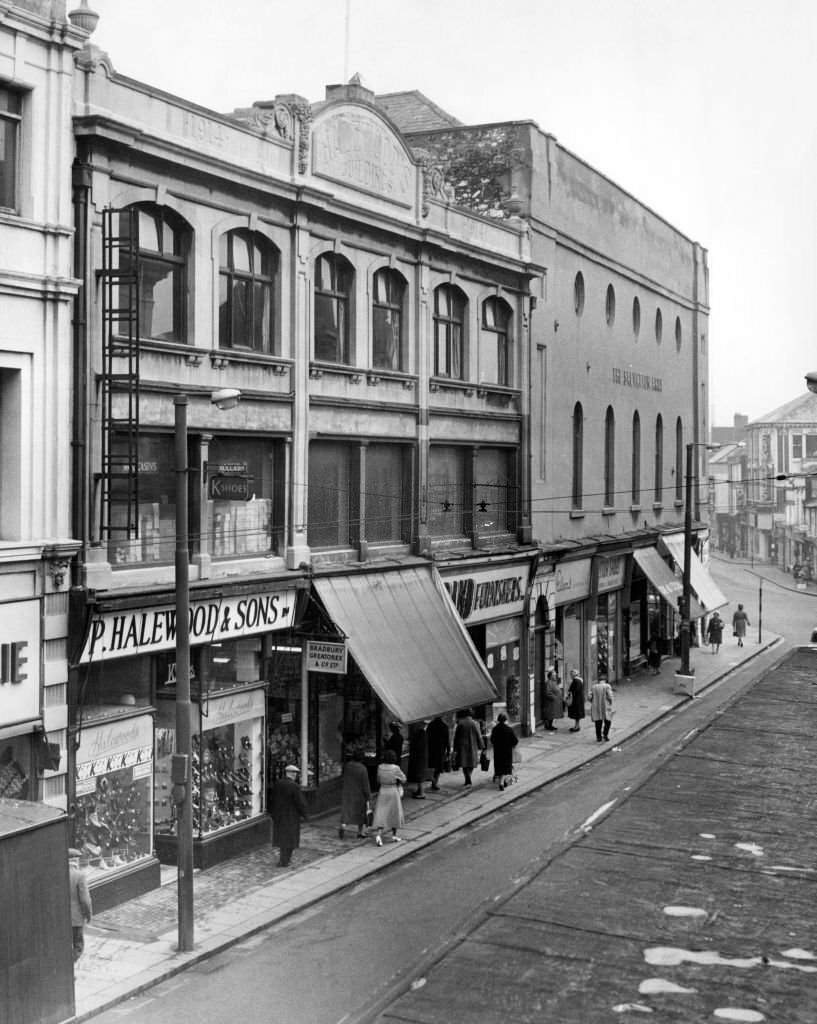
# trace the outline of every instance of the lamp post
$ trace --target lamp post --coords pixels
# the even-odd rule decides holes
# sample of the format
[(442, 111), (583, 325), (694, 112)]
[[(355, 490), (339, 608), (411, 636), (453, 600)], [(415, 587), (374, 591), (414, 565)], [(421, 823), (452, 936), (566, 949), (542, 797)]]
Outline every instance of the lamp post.
[(690, 676), (691, 616), (691, 577), (692, 531), (693, 469), (693, 455), (695, 447), (702, 447), (708, 450), (715, 450), (722, 446), (698, 442), (691, 442), (686, 445), (686, 471), (684, 534), (684, 554), (682, 584), (682, 598), (680, 640), (680, 660), (679, 675)]
[[(176, 751), (173, 761), (172, 780), (177, 811), (177, 892), (178, 952), (192, 952), (194, 941), (192, 763), (192, 712), (190, 680), (188, 509), (187, 395), (177, 393), (174, 397), (175, 423), (175, 472), (176, 476), (175, 555), (176, 675)], [(236, 389), (221, 389), (212, 393), (211, 400), (219, 409), (230, 409), (238, 403), (240, 392)]]

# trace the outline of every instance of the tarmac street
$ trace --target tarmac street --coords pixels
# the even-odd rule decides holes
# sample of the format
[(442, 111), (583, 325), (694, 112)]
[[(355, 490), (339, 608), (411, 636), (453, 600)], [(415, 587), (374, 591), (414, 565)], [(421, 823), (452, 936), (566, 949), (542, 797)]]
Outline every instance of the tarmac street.
[[(260, 850), (195, 875), (196, 946), (192, 953), (176, 954), (176, 893), (174, 868), (167, 886), (97, 916), (86, 932), (86, 953), (78, 965), (76, 978), (77, 1020), (86, 1019), (230, 947), (341, 890), (354, 885), (523, 796), (601, 756), (610, 747), (597, 743), (589, 727), (577, 736), (539, 734), (523, 741), (523, 757), (518, 783), (501, 794), (490, 786), (490, 775), (476, 774), (472, 792), (446, 780), (442, 793), (429, 793), (425, 802), (406, 800), (406, 842), (377, 848), (372, 844), (338, 840), (336, 818), (310, 822), (303, 831), (302, 844), (289, 869), (277, 869), (273, 851)], [(614, 743), (637, 734), (674, 709), (695, 704), (676, 691), (673, 678), (678, 659), (665, 659), (660, 676), (641, 674), (617, 686)], [(700, 692), (781, 642), (778, 637), (765, 629), (761, 645), (752, 635), (743, 649), (726, 643), (718, 657), (695, 651), (697, 687)], [(739, 575), (738, 599), (745, 599), (740, 587), (755, 587), (755, 579), (743, 575), (742, 567), (729, 565), (726, 572)]]

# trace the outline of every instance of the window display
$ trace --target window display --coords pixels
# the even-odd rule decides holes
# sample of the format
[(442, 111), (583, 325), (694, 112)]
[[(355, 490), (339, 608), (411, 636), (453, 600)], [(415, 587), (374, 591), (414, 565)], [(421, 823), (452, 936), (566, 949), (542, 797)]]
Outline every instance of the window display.
[(85, 728), (81, 734), (76, 766), (76, 798), (72, 845), (80, 849), (82, 866), (103, 872), (122, 867), (132, 862), (151, 855), (153, 846), (151, 829), (152, 807), (151, 778), (153, 769), (152, 718), (147, 715)]
[[(202, 705), (198, 729), (192, 737), (192, 793), (194, 833), (200, 837), (259, 815), (263, 812), (264, 772), (263, 727), (263, 690), (255, 690), (211, 699)], [(163, 701), (160, 706), (156, 742), (156, 809), (155, 822), (157, 833), (176, 834), (176, 808), (172, 801), (171, 756), (175, 749), (175, 702)]]

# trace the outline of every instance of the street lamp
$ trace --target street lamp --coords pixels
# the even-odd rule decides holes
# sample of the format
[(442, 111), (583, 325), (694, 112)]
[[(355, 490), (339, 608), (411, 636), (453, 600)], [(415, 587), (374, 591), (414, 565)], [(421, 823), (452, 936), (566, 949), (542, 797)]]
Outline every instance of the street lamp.
[[(173, 760), (172, 779), (177, 810), (177, 870), (178, 952), (192, 952), (194, 939), (192, 767), (192, 712), (190, 682), (189, 586), (188, 519), (187, 395), (177, 393), (174, 397), (175, 417), (175, 471), (176, 475), (175, 558), (176, 672), (176, 753)], [(219, 409), (231, 409), (238, 403), (241, 393), (236, 389), (221, 389), (212, 393), (211, 400)]]
[(699, 442), (691, 442), (686, 445), (686, 478), (684, 532), (684, 555), (682, 585), (682, 598), (680, 640), (680, 661), (679, 675), (687, 676), (691, 674), (689, 661), (691, 632), (691, 567), (692, 545), (692, 510), (693, 452), (696, 447), (702, 447), (708, 450), (717, 450), (721, 445)]

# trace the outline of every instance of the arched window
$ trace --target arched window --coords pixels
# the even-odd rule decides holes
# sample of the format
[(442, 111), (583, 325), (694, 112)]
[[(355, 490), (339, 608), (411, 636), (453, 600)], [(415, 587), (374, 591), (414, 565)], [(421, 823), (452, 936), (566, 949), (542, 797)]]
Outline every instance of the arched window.
[(225, 348), (245, 348), (268, 354), (273, 352), (274, 287), (278, 261), (275, 249), (262, 235), (241, 229), (226, 233), (221, 237), (220, 250), (219, 346)]
[(638, 411), (635, 411), (633, 415), (632, 430), (632, 452), (631, 475), (631, 501), (633, 505), (640, 505), (641, 499), (640, 477), (641, 475), (641, 438), (640, 417)]
[(449, 285), (441, 285), (434, 292), (434, 375), (463, 380), (465, 375), (464, 358), (464, 330), (466, 299), (459, 289)]
[(616, 298), (613, 285), (609, 284), (606, 291), (605, 310), (605, 317), (607, 325), (611, 326), (615, 323), (616, 307)]
[(676, 349), (680, 352), (682, 345), (682, 326), (681, 322), (680, 317), (676, 317), (675, 324), (675, 337)]
[(582, 273), (578, 271), (574, 280), (574, 309), (577, 316), (581, 316), (584, 310), (585, 300), (585, 285)]
[(508, 304), (499, 298), (491, 297), (483, 302), (480, 338), (479, 363), (479, 382), (507, 386), (510, 382), (510, 338), (511, 310)]
[[(122, 211), (120, 222), (120, 235), (124, 238), (128, 236), (131, 224), (136, 234), (136, 240), (139, 292), (140, 334), (146, 338), (182, 343), (186, 342), (187, 264), (192, 234), (188, 225), (170, 209), (152, 204), (138, 204), (128, 210)], [(126, 248), (120, 250), (120, 269), (126, 271), (131, 268)], [(128, 303), (122, 296), (119, 304), (125, 309)], [(131, 219), (130, 210), (136, 213)]]
[(583, 410), (580, 403), (576, 403), (574, 407), (572, 429), (573, 446), (572, 455), (572, 509), (581, 509), (583, 505)]
[(663, 423), (661, 414), (659, 413), (656, 418), (655, 431), (655, 468), (654, 491), (654, 499), (655, 503), (661, 504), (663, 500)]
[(605, 419), (604, 454), (604, 503), (607, 508), (615, 506), (615, 417), (612, 407), (607, 407)]
[(316, 260), (314, 291), (314, 358), (319, 361), (350, 364), (350, 332), (351, 298), (354, 275), (352, 267), (344, 257), (332, 253), (322, 255)]
[(684, 462), (683, 427), (681, 418), (679, 416), (676, 421), (675, 456), (675, 497), (676, 501), (683, 501), (684, 472)]
[(655, 338), (657, 343), (661, 345), (663, 330), (663, 316), (660, 307), (656, 309), (655, 320)]
[(396, 370), (405, 370), (404, 343), (404, 303), (406, 291), (406, 281), (398, 272), (388, 268), (375, 272), (373, 283), (372, 320), (373, 326), (373, 341), (372, 364), (375, 369)]
[(641, 320), (641, 313), (640, 302), (637, 296), (633, 298), (632, 315), (633, 331), (635, 339), (637, 339), (640, 332)]

